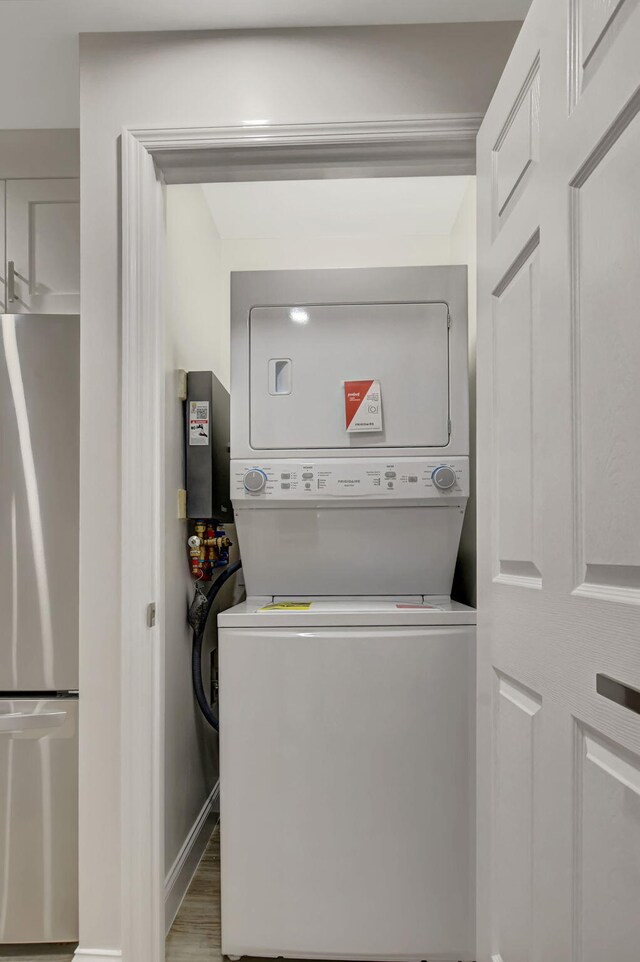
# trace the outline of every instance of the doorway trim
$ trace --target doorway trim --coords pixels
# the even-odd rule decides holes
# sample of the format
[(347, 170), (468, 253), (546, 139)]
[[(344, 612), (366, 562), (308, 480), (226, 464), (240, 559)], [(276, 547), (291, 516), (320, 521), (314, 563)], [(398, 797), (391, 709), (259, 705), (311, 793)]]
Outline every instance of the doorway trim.
[(164, 210), (163, 185), (231, 180), (308, 179), (320, 177), (459, 175), (475, 173), (475, 142), (481, 115), (457, 115), (383, 121), (330, 124), (178, 128), (123, 128), (121, 140), (121, 330), (122, 345), (121, 440), (121, 699), (122, 957), (125, 962), (161, 962), (164, 958), (164, 617), (161, 604), (164, 598), (164, 373), (163, 262)]

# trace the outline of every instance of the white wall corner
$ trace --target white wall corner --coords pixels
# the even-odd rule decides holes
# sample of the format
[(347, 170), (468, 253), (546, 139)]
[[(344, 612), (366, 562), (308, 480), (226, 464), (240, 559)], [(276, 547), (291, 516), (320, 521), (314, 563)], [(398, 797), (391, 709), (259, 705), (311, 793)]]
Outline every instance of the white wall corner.
[(90, 962), (113, 962), (114, 959), (122, 959), (122, 954), (121, 950), (105, 949), (77, 948), (74, 955), (74, 960), (90, 960)]
[(220, 784), (218, 780), (196, 819), (165, 879), (165, 926), (167, 934), (171, 927), (205, 850), (218, 817)]

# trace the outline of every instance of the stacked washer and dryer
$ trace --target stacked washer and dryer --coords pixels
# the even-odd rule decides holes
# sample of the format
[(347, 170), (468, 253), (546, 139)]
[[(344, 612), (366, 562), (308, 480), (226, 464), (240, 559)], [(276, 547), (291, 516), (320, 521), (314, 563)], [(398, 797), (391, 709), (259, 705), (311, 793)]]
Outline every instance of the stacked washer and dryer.
[(467, 300), (466, 267), (241, 272), (232, 276), (231, 490), (248, 600), (219, 615), (221, 798), (222, 948), (226, 955), (334, 959), (470, 960), (474, 958), (475, 611), (449, 599), (469, 489)]

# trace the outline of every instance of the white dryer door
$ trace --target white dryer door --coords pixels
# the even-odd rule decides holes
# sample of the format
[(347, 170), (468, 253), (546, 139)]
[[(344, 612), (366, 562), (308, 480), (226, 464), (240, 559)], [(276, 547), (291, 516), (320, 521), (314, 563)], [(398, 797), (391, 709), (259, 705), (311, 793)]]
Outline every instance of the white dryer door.
[[(448, 307), (446, 303), (309, 305), (302, 307), (253, 307), (250, 313), (250, 399), (251, 448), (265, 450), (431, 447), (443, 447), (449, 441), (449, 368)], [(352, 434), (346, 431), (345, 402), (345, 382), (377, 380), (380, 386), (382, 409), (381, 430)]]
[(222, 951), (229, 955), (351, 958), (474, 959), (474, 629), (470, 627), (430, 628), (221, 629), (220, 636)]

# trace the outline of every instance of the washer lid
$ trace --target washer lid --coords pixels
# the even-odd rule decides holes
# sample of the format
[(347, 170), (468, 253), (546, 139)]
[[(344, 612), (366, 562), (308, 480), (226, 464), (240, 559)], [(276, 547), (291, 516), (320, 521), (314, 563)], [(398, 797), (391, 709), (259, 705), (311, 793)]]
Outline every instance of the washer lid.
[(446, 598), (431, 598), (419, 595), (384, 598), (354, 597), (350, 598), (276, 597), (250, 598), (238, 605), (217, 615), (219, 627), (279, 627), (305, 627), (364, 626), (467, 625), (476, 624), (476, 610)]

